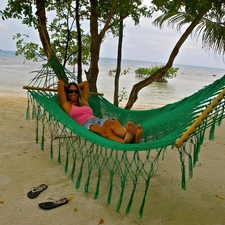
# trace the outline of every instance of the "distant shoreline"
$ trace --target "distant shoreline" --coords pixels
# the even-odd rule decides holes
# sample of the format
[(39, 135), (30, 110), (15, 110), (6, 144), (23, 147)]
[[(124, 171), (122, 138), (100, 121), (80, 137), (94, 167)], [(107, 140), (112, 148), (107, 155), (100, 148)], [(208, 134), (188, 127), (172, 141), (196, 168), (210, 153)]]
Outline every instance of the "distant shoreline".
[[(224, 68), (222, 67), (211, 67), (207, 65), (197, 65), (181, 64), (175, 64), (172, 66), (177, 67), (182, 66), (199, 67), (211, 68), (220, 69), (224, 69), (225, 71), (225, 65), (224, 63)], [(149, 63), (147, 62), (151, 63), (155, 63), (159, 65), (165, 65), (165, 63), (161, 62), (150, 61), (141, 59), (127, 59), (123, 58), (122, 61), (139, 61)], [(0, 49), (0, 52), (5, 52), (16, 53), (16, 50), (6, 50)], [(116, 61), (117, 59), (116, 58), (112, 58), (100, 56), (100, 60), (107, 59), (114, 60)], [(15, 54), (15, 57), (25, 57), (22, 55), (16, 56)], [(1, 58), (1, 53), (0, 56)]]

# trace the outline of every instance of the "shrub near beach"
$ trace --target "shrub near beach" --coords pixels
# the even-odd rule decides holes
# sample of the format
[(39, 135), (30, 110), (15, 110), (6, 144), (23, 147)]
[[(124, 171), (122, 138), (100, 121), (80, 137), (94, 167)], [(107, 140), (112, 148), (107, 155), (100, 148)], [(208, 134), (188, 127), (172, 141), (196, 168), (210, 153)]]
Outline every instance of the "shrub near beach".
[[(155, 67), (147, 68), (139, 68), (136, 70), (135, 71), (135, 75), (138, 77), (146, 77), (146, 78), (153, 75), (156, 71), (163, 67), (164, 66), (153, 66)], [(165, 75), (161, 77), (156, 80), (158, 82), (165, 82), (167, 83), (166, 77), (168, 79), (171, 79), (177, 76), (177, 71), (178, 73), (179, 68), (177, 68), (171, 67), (170, 69), (166, 71)]]

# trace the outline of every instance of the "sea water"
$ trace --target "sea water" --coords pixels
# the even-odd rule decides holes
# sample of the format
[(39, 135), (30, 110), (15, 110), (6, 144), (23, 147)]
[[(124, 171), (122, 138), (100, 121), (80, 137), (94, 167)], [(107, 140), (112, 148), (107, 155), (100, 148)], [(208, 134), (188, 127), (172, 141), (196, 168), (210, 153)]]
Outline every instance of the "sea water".
[[(167, 83), (154, 82), (140, 91), (138, 95), (138, 99), (134, 105), (137, 108), (153, 108), (160, 107), (167, 104), (172, 103), (190, 95), (221, 77), (225, 74), (225, 69), (206, 67), (201, 67), (186, 65), (173, 65), (179, 69), (176, 77), (172, 79), (168, 79)], [(2, 95), (26, 97), (26, 91), (22, 88), (28, 84), (36, 74), (32, 71), (36, 71), (41, 68), (43, 62), (37, 62), (25, 61), (23, 56), (15, 56), (15, 52), (11, 51), (6, 51), (0, 50), (0, 94)], [(110, 75), (110, 70), (116, 69), (116, 59), (104, 58), (100, 58), (99, 65), (99, 74), (97, 84), (98, 92), (103, 93), (105, 98), (106, 98), (111, 102), (113, 102), (114, 88), (114, 75)], [(134, 84), (142, 80), (143, 78), (135, 76), (135, 70), (141, 67), (150, 68), (150, 67), (164, 64), (154, 62), (131, 60), (122, 60), (122, 72), (127, 69), (128, 73), (125, 75), (121, 75), (119, 86), (120, 91), (124, 89), (128, 98), (128, 96)], [(124, 99), (120, 104), (121, 108), (128, 102)], [(88, 66), (83, 65), (83, 71), (88, 69)], [(72, 66), (67, 68), (72, 71)], [(83, 76), (85, 80), (85, 75), (83, 75)]]

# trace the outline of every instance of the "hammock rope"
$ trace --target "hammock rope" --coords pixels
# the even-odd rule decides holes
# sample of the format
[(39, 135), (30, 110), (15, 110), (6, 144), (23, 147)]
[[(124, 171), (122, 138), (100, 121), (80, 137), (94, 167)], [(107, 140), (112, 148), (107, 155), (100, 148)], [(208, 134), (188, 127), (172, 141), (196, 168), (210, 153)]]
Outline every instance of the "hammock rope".
[[(200, 90), (192, 95), (172, 104), (169, 104), (160, 108), (148, 110), (128, 110), (116, 107), (101, 96), (92, 95), (89, 99), (89, 103), (96, 116), (101, 117), (115, 117), (124, 125), (129, 121), (142, 124), (144, 131), (141, 143), (137, 144), (125, 144), (114, 142), (94, 134), (78, 124), (61, 109), (58, 103), (58, 97), (56, 91), (50, 91), (56, 89), (58, 80), (52, 68), (54, 63), (54, 70), (63, 71), (68, 77), (68, 82), (77, 81), (75, 76), (67, 70), (52, 57), (47, 66), (43, 67), (29, 84), (23, 88), (28, 87), (28, 104), (26, 118), (36, 119), (36, 144), (40, 140), (41, 149), (50, 149), (50, 158), (52, 159), (56, 157), (59, 164), (63, 165), (65, 173), (70, 173), (70, 177), (77, 189), (83, 186), (85, 193), (93, 192), (94, 199), (98, 199), (101, 192), (105, 192), (107, 205), (116, 204), (116, 212), (120, 212), (123, 206), (126, 214), (129, 213), (135, 201), (139, 204), (139, 217), (143, 216), (145, 204), (151, 179), (157, 172), (159, 159), (164, 159), (164, 154), (167, 149), (177, 147), (180, 156), (181, 168), (181, 187), (186, 190), (186, 172), (190, 180), (193, 176), (193, 169), (198, 161), (199, 152), (204, 140), (206, 129), (209, 129), (209, 139), (213, 141), (214, 135), (215, 127), (220, 125), (225, 116), (224, 112), (225, 76)], [(127, 193), (127, 186), (132, 187), (130, 193)], [(104, 183), (107, 176), (108, 184)], [(103, 187), (107, 184), (107, 190)], [(137, 192), (139, 197), (135, 199)], [(49, 140), (46, 138), (49, 134)], [(118, 199), (114, 198), (114, 194)]]

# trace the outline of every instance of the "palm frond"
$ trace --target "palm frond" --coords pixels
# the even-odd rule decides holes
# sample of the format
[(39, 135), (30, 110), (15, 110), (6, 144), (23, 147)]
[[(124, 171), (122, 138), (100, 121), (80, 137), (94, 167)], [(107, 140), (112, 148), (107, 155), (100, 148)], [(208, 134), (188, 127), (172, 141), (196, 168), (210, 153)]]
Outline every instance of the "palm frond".
[(224, 55), (225, 51), (225, 28), (224, 23), (219, 23), (215, 21), (210, 20), (204, 17), (200, 24), (196, 27), (194, 35), (198, 37), (202, 34), (202, 43), (204, 48), (207, 49), (212, 49), (215, 53), (219, 54)]
[(191, 22), (194, 18), (184, 12), (178, 12), (176, 13), (167, 13), (163, 14), (158, 17), (153, 21), (153, 25), (157, 26), (161, 29), (166, 21), (168, 23), (166, 24), (174, 29), (176, 25), (176, 30), (179, 31), (181, 30), (182, 26), (186, 24)]

